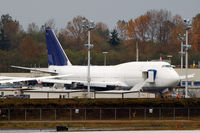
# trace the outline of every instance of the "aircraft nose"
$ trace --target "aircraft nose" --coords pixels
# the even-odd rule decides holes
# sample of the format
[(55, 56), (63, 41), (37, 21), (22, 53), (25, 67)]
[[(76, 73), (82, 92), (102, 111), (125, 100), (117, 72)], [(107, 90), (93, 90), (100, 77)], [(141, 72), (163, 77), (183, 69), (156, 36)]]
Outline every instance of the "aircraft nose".
[(172, 86), (177, 86), (178, 85), (180, 81), (180, 77), (175, 70), (174, 72), (170, 77), (170, 81)]

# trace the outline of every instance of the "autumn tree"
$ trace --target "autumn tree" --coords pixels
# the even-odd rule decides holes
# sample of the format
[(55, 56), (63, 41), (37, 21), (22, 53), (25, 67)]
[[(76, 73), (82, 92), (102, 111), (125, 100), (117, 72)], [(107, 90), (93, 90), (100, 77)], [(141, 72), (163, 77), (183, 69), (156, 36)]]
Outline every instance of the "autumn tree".
[(119, 38), (122, 40), (126, 40), (127, 38), (127, 22), (123, 20), (119, 20), (117, 23), (116, 29), (119, 34)]
[[(136, 52), (136, 44), (138, 41), (140, 60), (148, 60), (159, 59), (160, 55), (163, 57), (169, 54), (173, 55), (173, 59), (172, 61), (175, 65), (180, 63), (179, 59), (180, 57), (178, 53), (180, 50), (180, 46), (181, 42), (176, 38), (179, 33), (183, 36), (185, 33), (185, 25), (180, 15), (176, 15), (172, 16), (171, 12), (166, 10), (150, 10), (138, 17), (127, 21), (119, 20), (116, 24), (115, 29), (110, 32), (109, 28), (104, 22), (96, 22), (96, 28), (91, 31), (91, 43), (95, 45), (91, 52), (91, 64), (102, 65), (104, 57), (102, 53), (104, 51), (108, 51), (108, 63), (113, 65), (124, 62), (135, 60)], [(14, 65), (41, 64), (39, 65), (42, 66), (47, 67), (47, 58), (45, 34), (45, 28), (48, 27), (54, 29), (55, 33), (73, 64), (83, 65), (87, 65), (87, 51), (84, 46), (87, 42), (88, 35), (87, 30), (83, 29), (82, 20), (89, 21), (84, 17), (80, 16), (74, 17), (71, 21), (67, 23), (66, 28), (59, 30), (55, 30), (55, 21), (52, 19), (48, 20), (39, 30), (38, 26), (34, 22), (29, 24), (27, 30), (24, 31), (21, 27), (19, 21), (13, 19), (10, 15), (6, 14), (1, 16), (0, 21), (0, 56), (5, 58), (0, 58), (0, 70), (5, 72), (12, 71), (9, 66)], [(193, 19), (192, 28), (189, 32), (189, 42), (192, 46), (192, 48), (189, 55), (190, 61), (195, 60), (199, 60), (200, 54), (200, 16), (198, 13)], [(117, 45), (119, 44), (125, 44), (123, 45)]]
[(192, 29), (192, 45), (193, 49), (197, 52), (200, 52), (200, 13), (198, 14), (193, 18)]
[(96, 25), (95, 29), (93, 29), (91, 36), (91, 43), (94, 44), (94, 50), (101, 52), (106, 51), (108, 51), (110, 48), (110, 46), (108, 42), (109, 40), (109, 36), (110, 38), (109, 33), (110, 33), (108, 28), (107, 25), (101, 22), (98, 22)]
[[(169, 52), (170, 51), (175, 51), (175, 49), (177, 53), (177, 46), (173, 44), (175, 43), (172, 41), (176, 40), (178, 40), (173, 37), (177, 37), (176, 32), (178, 32), (178, 28), (175, 27), (180, 27), (184, 26), (180, 24), (182, 19), (177, 17), (173, 19), (172, 18), (171, 12), (170, 12), (166, 10), (151, 10), (149, 11), (148, 11), (143, 15), (133, 20), (132, 19), (128, 21), (127, 28), (127, 34), (126, 34), (128, 38), (125, 44), (131, 49), (129, 44), (136, 44), (136, 40), (140, 41), (140, 47), (144, 47), (143, 48), (140, 52), (151, 51), (147, 49), (156, 49), (155, 53), (156, 52), (160, 54), (165, 54)], [(154, 45), (156, 44), (164, 44), (162, 45)], [(147, 54), (149, 53), (144, 53)]]
[(150, 19), (148, 24), (149, 28), (148, 26), (148, 32), (147, 30), (148, 37), (151, 42), (155, 42), (156, 40), (156, 36), (157, 24), (157, 20), (158, 22), (156, 15), (157, 17), (157, 11), (155, 10), (150, 10), (149, 12), (148, 10), (146, 14), (149, 16), (149, 20)]
[(34, 63), (36, 61), (39, 51), (38, 47), (31, 37), (30, 36), (26, 36), (20, 43), (19, 48), (18, 48), (21, 55), (21, 59), (28, 63)]
[(21, 30), (20, 27), (19, 22), (15, 20), (13, 20), (11, 16), (8, 14), (4, 15), (1, 16), (1, 21), (0, 22), (3, 29), (6, 35), (9, 35), (7, 36), (12, 35), (17, 33)]
[(128, 23), (127, 28), (127, 34), (129, 37), (129, 39), (138, 39), (144, 42), (145, 41), (146, 41), (148, 36), (147, 36), (148, 34), (147, 33), (149, 26), (149, 21), (150, 19), (148, 14), (144, 14), (146, 15), (143, 15), (139, 17), (134, 20), (130, 20)]
[(148, 11), (143, 15), (142, 15), (134, 20), (132, 20), (132, 19), (128, 21), (127, 30), (127, 34), (129, 38), (135, 39), (139, 39), (144, 42), (145, 41), (151, 40), (153, 42), (158, 41), (161, 43), (167, 43), (170, 39), (171, 35), (171, 31), (170, 31), (173, 27), (172, 17), (170, 12), (166, 10), (158, 10), (160, 11), (155, 10), (152, 10)]
[[(173, 27), (170, 32), (171, 36), (170, 38), (171, 38), (169, 43), (170, 43), (172, 44), (168, 45), (168, 49), (166, 49), (167, 52), (173, 55), (172, 53), (177, 53), (179, 50), (180, 52), (181, 47), (181, 43), (179, 39), (178, 41), (178, 35), (183, 36), (184, 36), (185, 32), (185, 26), (183, 22), (183, 20), (180, 15), (177, 15), (173, 16), (173, 21), (172, 19), (173, 25)], [(174, 52), (175, 50), (176, 52)]]
[(173, 27), (172, 18), (171, 12), (162, 9), (160, 10), (156, 13), (157, 21), (156, 33), (157, 39), (160, 42), (158, 43), (164, 44), (168, 43), (170, 39), (171, 36), (170, 35), (172, 27)]
[(103, 40), (107, 41), (109, 38), (109, 30), (107, 25), (101, 22), (98, 22), (96, 25), (95, 30), (94, 28), (94, 32), (96, 32), (96, 35), (100, 36)]
[(28, 25), (27, 32), (35, 42), (36, 43), (38, 44), (46, 42), (45, 41), (45, 29), (43, 29), (41, 30), (38, 25), (37, 26), (34, 22), (29, 24)]
[(28, 24), (28, 27), (27, 32), (30, 33), (39, 32), (39, 27), (34, 23), (30, 23), (32, 24)]
[(68, 36), (68, 41), (72, 44), (70, 45), (74, 45), (74, 48), (78, 49), (82, 49), (83, 48), (83, 44), (86, 43), (87, 37), (87, 30), (85, 30), (82, 24), (83, 20), (86, 20), (87, 23), (89, 21), (84, 17), (80, 16), (76, 16), (78, 17), (73, 18), (73, 20), (69, 22), (68, 23), (66, 29)]
[(54, 19), (50, 19), (46, 21), (40, 28), (40, 32), (44, 33), (46, 28), (50, 28), (54, 30), (56, 30), (55, 26), (56, 24), (55, 25), (55, 20)]
[(71, 45), (69, 40), (70, 38), (68, 34), (70, 34), (65, 30), (67, 29), (61, 29), (58, 34), (58, 39), (65, 50), (66, 49), (72, 49), (73, 45)]
[(8, 14), (5, 15), (2, 15), (0, 20), (0, 24), (1, 36), (2, 34), (1, 39), (1, 48), (4, 50), (8, 50), (10, 48), (15, 48), (18, 44), (18, 40), (20, 40), (20, 37), (19, 37), (22, 33), (21, 34), (22, 30), (20, 26), (18, 21), (17, 20), (13, 20), (11, 16)]
[(146, 14), (139, 17), (140, 18), (135, 19), (135, 32), (137, 39), (139, 39), (144, 42), (145, 41), (147, 40), (147, 32), (149, 25), (149, 20), (150, 20), (148, 15)]
[[(141, 54), (143, 52), (146, 47), (145, 48), (146, 41), (148, 41), (149, 40), (148, 35), (149, 22), (150, 18), (148, 14), (144, 14), (146, 15), (142, 15), (134, 20), (129, 20), (127, 26), (126, 25), (127, 30), (127, 34), (128, 38), (125, 43), (128, 49), (127, 49), (129, 54), (131, 55), (135, 55), (136, 43), (140, 44), (139, 45), (140, 51)], [(144, 46), (144, 48), (140, 48), (142, 47)], [(145, 54), (147, 54), (146, 52)]]
[(134, 19), (133, 21), (132, 19), (128, 21), (127, 28), (127, 36), (129, 40), (132, 40), (136, 38), (135, 33), (135, 28)]

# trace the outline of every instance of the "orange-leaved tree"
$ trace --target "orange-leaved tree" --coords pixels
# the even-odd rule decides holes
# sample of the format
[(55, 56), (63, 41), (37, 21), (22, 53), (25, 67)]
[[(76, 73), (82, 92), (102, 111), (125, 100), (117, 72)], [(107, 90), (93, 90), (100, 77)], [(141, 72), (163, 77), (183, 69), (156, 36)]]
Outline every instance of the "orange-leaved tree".
[(20, 43), (18, 48), (21, 55), (21, 59), (28, 63), (35, 63), (35, 62), (37, 59), (38, 53), (39, 55), (39, 51), (38, 47), (31, 37), (28, 35), (20, 42)]

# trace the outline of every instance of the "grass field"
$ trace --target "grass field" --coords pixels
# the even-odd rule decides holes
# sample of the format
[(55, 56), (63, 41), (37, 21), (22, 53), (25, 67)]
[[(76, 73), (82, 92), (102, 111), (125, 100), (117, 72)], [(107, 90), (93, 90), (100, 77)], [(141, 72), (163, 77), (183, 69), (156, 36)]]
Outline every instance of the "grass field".
[[(26, 129), (55, 128), (59, 125), (67, 126), (70, 128), (83, 128), (81, 129), (90, 128), (94, 129), (97, 128), (107, 128), (111, 127), (116, 128), (121, 128), (129, 130), (145, 130), (152, 129), (156, 130), (183, 129), (200, 129), (200, 99), (0, 99), (0, 107), (1, 111), (0, 120), (0, 129)], [(79, 114), (75, 113), (75, 108), (79, 108)], [(153, 108), (153, 112), (151, 114), (148, 110)]]
[(57, 127), (55, 126), (66, 126), (70, 128), (68, 129), (74, 130), (76, 130), (72, 128), (79, 128), (80, 130), (83, 129), (87, 130), (91, 129), (95, 130), (95, 128), (121, 128), (129, 130), (175, 130), (179, 129), (180, 130), (185, 130), (200, 129), (200, 121), (56, 121), (58, 122), (52, 121), (27, 121), (2, 121), (0, 123), (0, 129), (45, 129), (49, 128), (53, 129)]

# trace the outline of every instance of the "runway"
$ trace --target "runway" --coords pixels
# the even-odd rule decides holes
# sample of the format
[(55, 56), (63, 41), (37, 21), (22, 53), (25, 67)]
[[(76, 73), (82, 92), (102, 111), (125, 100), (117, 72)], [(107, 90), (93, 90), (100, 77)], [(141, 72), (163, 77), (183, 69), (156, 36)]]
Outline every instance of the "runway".
[(161, 130), (158, 130), (154, 131), (101, 131), (87, 132), (72, 132), (75, 133), (200, 133), (200, 130), (171, 130), (165, 131)]
[[(200, 133), (200, 130), (153, 130), (151, 131), (92, 131), (76, 132), (72, 132), (75, 133)], [(58, 133), (54, 130), (41, 130), (43, 131), (37, 130), (0, 130), (0, 132), (7, 133), (14, 133), (18, 132), (23, 133)], [(64, 133), (63, 131), (62, 133)]]

